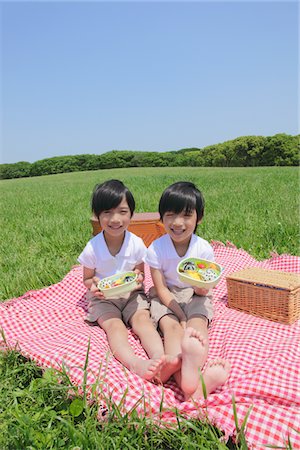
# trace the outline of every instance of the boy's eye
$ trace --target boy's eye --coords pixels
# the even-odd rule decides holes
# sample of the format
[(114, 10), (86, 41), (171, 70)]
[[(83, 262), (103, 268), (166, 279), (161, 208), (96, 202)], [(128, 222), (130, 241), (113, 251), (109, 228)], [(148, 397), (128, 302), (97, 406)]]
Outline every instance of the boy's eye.
[(167, 212), (165, 215), (168, 217), (171, 217), (175, 214), (172, 212)]
[(120, 213), (124, 215), (128, 213), (130, 211), (126, 209), (125, 211), (125, 209), (120, 211), (120, 212), (122, 212)]
[(194, 214), (191, 212), (185, 212), (185, 216), (190, 217)]

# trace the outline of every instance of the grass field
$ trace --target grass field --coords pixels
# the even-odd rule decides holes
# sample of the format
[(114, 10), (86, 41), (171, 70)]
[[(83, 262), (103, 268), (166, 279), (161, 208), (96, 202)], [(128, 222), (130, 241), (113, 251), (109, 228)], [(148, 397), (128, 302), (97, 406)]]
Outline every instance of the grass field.
[[(206, 196), (206, 213), (198, 233), (208, 240), (230, 241), (246, 250), (259, 259), (268, 258), (271, 251), (299, 255), (299, 172), (297, 168), (194, 168), (124, 169), (64, 174), (33, 178), (1, 181), (1, 263), (0, 296), (1, 300), (22, 295), (26, 290), (37, 289), (59, 281), (68, 272), (91, 235), (90, 216), (90, 195), (95, 184), (110, 178), (120, 178), (131, 189), (135, 197), (138, 211), (156, 211), (159, 198), (163, 189), (171, 183), (180, 180), (194, 181)], [(144, 419), (120, 417), (117, 409), (112, 409), (108, 423), (100, 424), (96, 419), (97, 406), (88, 407), (85, 402), (78, 399), (77, 407), (68, 397), (69, 383), (67, 377), (58, 385), (56, 375), (48, 371), (44, 374), (32, 363), (13, 351), (0, 357), (0, 449), (7, 449), (154, 449), (226, 449), (226, 445), (220, 442), (217, 433), (212, 426), (183, 420), (176, 430), (158, 428)], [(246, 449), (242, 432), (239, 448)]]
[(59, 281), (69, 270), (91, 235), (90, 216), (90, 195), (95, 184), (110, 178), (120, 178), (132, 191), (136, 200), (136, 212), (156, 211), (160, 195), (170, 183), (180, 180), (190, 180), (196, 183), (204, 193), (206, 201), (205, 217), (199, 228), (199, 233), (208, 240), (232, 241), (236, 245), (243, 248), (259, 259), (268, 258), (271, 251), (283, 253), (299, 254), (299, 168), (287, 167), (267, 168), (158, 168), (106, 170), (55, 175), (25, 179), (7, 180), (1, 181), (1, 244), (2, 266), (0, 285), (0, 300), (21, 295), (27, 290), (36, 289)]

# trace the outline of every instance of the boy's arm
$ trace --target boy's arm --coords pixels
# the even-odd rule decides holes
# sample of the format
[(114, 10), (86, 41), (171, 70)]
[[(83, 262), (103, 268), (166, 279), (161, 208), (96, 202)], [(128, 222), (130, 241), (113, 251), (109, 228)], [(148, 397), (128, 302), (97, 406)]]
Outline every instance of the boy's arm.
[(86, 267), (83, 267), (83, 282), (86, 287), (92, 292), (94, 296), (100, 298), (98, 299), (104, 298), (104, 296), (102, 292), (98, 289), (97, 285), (99, 281), (99, 277), (95, 277), (95, 271), (94, 269), (90, 269)]
[(159, 269), (151, 268), (151, 274), (152, 278), (157, 294), (164, 305), (173, 311), (176, 316), (183, 325), (187, 320), (185, 315), (182, 309), (179, 305), (175, 299), (173, 294), (171, 293), (166, 284), (165, 279), (163, 275)]

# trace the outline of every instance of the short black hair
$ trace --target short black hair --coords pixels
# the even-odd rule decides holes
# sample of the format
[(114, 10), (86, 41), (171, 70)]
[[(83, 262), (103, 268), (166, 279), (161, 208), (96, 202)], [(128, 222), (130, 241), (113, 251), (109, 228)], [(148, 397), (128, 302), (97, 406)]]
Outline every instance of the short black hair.
[(125, 196), (132, 216), (134, 212), (135, 208), (135, 202), (134, 198), (132, 194), (126, 186), (119, 180), (112, 179), (96, 185), (93, 191), (91, 203), (91, 207), (94, 214), (98, 219), (102, 212), (115, 208), (119, 205)]
[(159, 205), (159, 209), (160, 219), (162, 220), (165, 213), (170, 211), (178, 214), (184, 211), (188, 213), (196, 209), (197, 217), (197, 223), (201, 220), (204, 214), (204, 209), (205, 203), (204, 198), (202, 194), (198, 188), (191, 182), (181, 181), (173, 184), (166, 188), (162, 195), (160, 199)]

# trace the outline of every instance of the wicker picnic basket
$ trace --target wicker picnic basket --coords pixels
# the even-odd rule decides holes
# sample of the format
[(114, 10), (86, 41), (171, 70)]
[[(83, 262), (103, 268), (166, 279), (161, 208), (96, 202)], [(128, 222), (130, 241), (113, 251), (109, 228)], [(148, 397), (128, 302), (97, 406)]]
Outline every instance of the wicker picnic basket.
[[(132, 218), (129, 226), (128, 230), (142, 238), (144, 242), (147, 247), (152, 243), (152, 241), (165, 234), (165, 230), (163, 225), (160, 221), (160, 217), (158, 213), (135, 213)], [(94, 236), (101, 232), (101, 228), (98, 219), (95, 217), (91, 217), (91, 222), (93, 229), (93, 234)]]
[(291, 324), (300, 318), (300, 274), (275, 271), (262, 269), (258, 267), (252, 267), (247, 269), (233, 273), (226, 277), (228, 293), (228, 306), (235, 309), (274, 321), (287, 324)]

